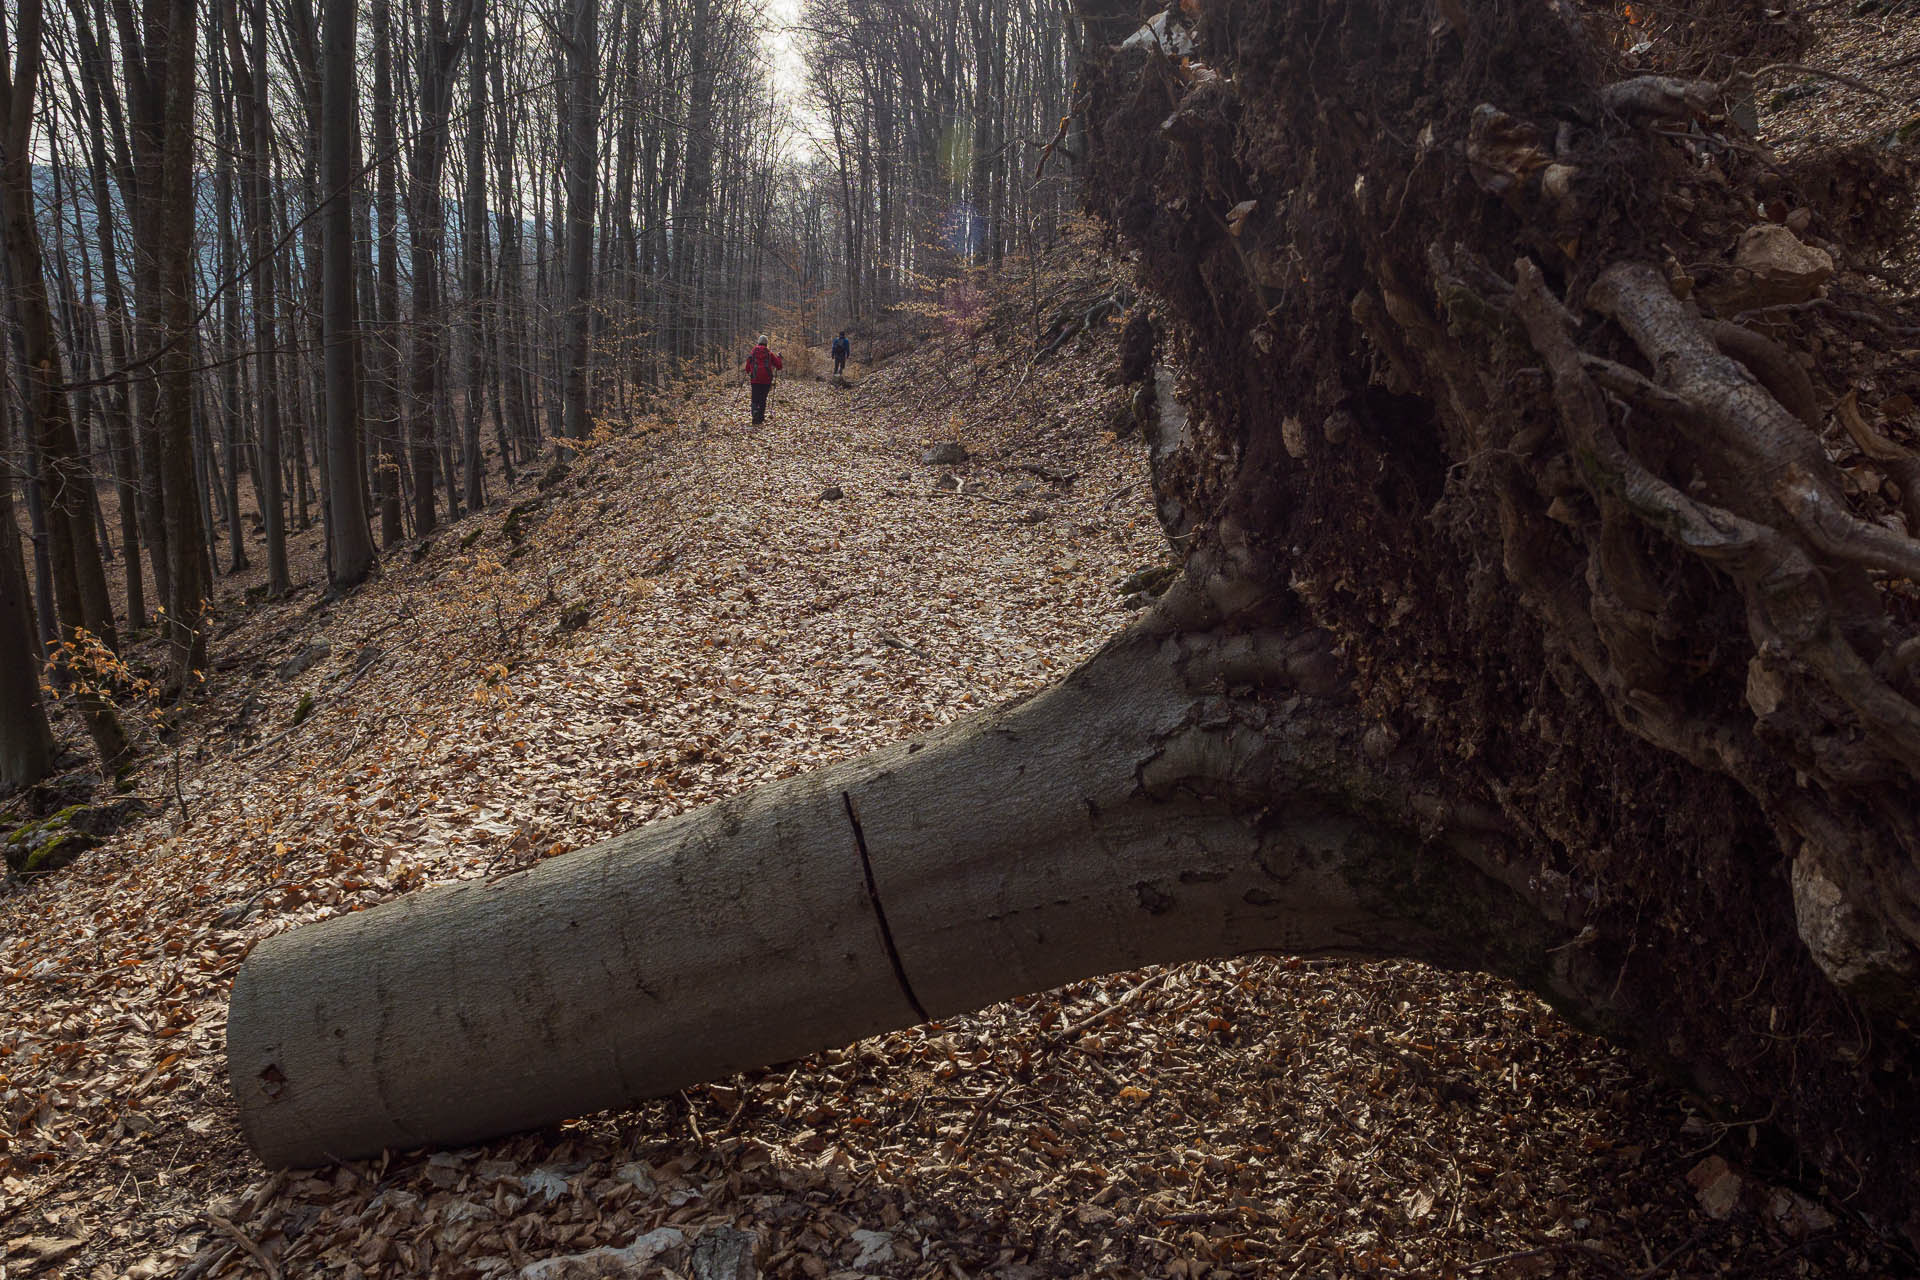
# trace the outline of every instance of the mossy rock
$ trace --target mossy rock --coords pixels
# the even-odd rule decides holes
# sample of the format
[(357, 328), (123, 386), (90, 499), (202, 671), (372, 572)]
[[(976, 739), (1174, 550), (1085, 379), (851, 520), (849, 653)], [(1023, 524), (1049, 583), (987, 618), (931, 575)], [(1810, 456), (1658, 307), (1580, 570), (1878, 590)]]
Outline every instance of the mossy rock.
[(313, 695), (309, 692), (302, 694), (297, 703), (291, 718), (291, 725), (298, 725), (304, 722), (311, 714), (314, 708), (314, 700)]
[(4, 837), (4, 858), (8, 869), (28, 874), (43, 873), (65, 867), (86, 850), (94, 848), (133, 817), (144, 816), (153, 811), (144, 800), (132, 798), (105, 805), (72, 804), (13, 830)]
[(89, 806), (77, 804), (70, 805), (34, 822), (18, 827), (7, 835), (4, 846), (6, 865), (13, 870), (23, 872), (41, 872), (64, 866), (80, 853), (98, 843), (98, 839), (72, 829), (72, 820)]
[(536, 512), (544, 500), (537, 497), (513, 505), (508, 511), (502, 525), (502, 533), (510, 543), (516, 547), (524, 540), (529, 516)]

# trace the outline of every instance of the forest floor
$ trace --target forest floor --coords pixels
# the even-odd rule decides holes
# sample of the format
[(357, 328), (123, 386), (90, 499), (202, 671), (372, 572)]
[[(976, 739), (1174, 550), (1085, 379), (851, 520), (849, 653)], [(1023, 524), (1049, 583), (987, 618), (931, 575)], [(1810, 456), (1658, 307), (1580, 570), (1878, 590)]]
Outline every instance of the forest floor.
[[(797, 377), (781, 383), (765, 428), (748, 429), (744, 387), (698, 385), (665, 416), (611, 425), (557, 485), (522, 489), (386, 559), (376, 580), (337, 602), (312, 591), (222, 618), (208, 689), (170, 742), (152, 749), (139, 789), (157, 811), (52, 876), (9, 884), (0, 902), (0, 1277), (706, 1275), (690, 1256), (703, 1238), (747, 1231), (769, 1276), (1557, 1276), (1886, 1275), (1899, 1268), (1843, 1206), (1760, 1159), (1757, 1129), (1705, 1112), (1508, 984), (1411, 965), (1236, 959), (1109, 976), (704, 1086), (642, 1107), (455, 1152), (399, 1153), (308, 1173), (267, 1175), (240, 1142), (224, 1075), (224, 1004), (233, 971), (260, 938), (432, 883), (507, 871), (741, 790), (924, 731), (1052, 681), (1134, 617), (1116, 582), (1165, 558), (1137, 437), (1125, 435), (1109, 330), (1030, 372), (1006, 326), (1019, 301), (967, 307), (944, 335), (845, 390)], [(960, 467), (922, 466), (923, 450), (955, 439), (973, 456)]]

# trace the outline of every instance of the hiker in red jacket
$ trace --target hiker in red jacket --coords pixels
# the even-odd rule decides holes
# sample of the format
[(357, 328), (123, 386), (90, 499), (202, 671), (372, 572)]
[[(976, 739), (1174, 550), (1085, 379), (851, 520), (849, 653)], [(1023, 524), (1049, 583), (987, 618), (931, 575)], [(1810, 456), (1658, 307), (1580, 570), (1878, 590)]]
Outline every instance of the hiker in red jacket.
[(767, 401), (773, 382), (775, 372), (783, 367), (782, 357), (768, 350), (769, 336), (762, 334), (743, 366), (750, 378), (752, 403), (752, 421), (756, 426), (764, 421)]

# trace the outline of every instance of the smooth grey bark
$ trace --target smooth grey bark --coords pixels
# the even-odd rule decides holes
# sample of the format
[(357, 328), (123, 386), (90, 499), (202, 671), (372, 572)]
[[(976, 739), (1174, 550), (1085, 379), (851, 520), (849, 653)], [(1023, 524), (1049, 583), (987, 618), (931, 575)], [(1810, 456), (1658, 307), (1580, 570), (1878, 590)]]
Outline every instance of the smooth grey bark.
[(92, 481), (65, 384), (64, 362), (59, 346), (35, 212), (31, 144), (35, 98), (41, 60), (42, 8), (39, 0), (23, 0), (18, 9), (15, 62), (11, 72), (0, 62), (0, 240), (6, 253), (7, 309), (15, 324), (29, 444), (41, 469), (54, 584), (63, 627), (70, 633), (83, 627), (113, 650), (119, 645), (91, 510)]
[[(933, 736), (753, 792), (497, 879), (444, 886), (263, 941), (237, 975), (228, 1022), (229, 1071), (247, 1140), (269, 1166), (307, 1166), (396, 1146), (469, 1142), (655, 1096), (697, 1082), (1095, 974), (1146, 964), (1270, 949), (1305, 955), (1414, 955), (1449, 963), (1523, 953), (1544, 970), (1559, 932), (1490, 873), (1499, 860), (1382, 772), (1355, 765), (1359, 728), (1322, 635), (1244, 635), (1181, 628), (1171, 608), (1128, 631), (1058, 687)], [(1415, 854), (1451, 843), (1462, 856), (1448, 863)]]
[(147, 541), (167, 604), (167, 630), (174, 657), (175, 679), (184, 689), (197, 681), (206, 664), (207, 636), (200, 622), (212, 589), (207, 567), (207, 536), (196, 489), (193, 407), (195, 374), (192, 275), (194, 118), (198, 87), (196, 56), (198, 28), (193, 0), (146, 0), (136, 15), (133, 0), (113, 0), (127, 90), (131, 166), (126, 201), (133, 224), (136, 296), (143, 361), (151, 372), (145, 466), (149, 495)]
[[(34, 96), (39, 70), (43, 15), (39, 0), (22, 0), (16, 33), (16, 61), (10, 71), (0, 59), (0, 284), (4, 284), (14, 347), (21, 370), (21, 394), (30, 471), (41, 483), (47, 554), (45, 579), (51, 580), (62, 648), (49, 655), (65, 665), (65, 643), (84, 648), (84, 631), (111, 649), (118, 644), (87, 499), (91, 488), (86, 461), (76, 438), (44, 275), (42, 251), (33, 209), (30, 145)], [(105, 769), (110, 770), (127, 752), (128, 740), (108, 697), (83, 682), (79, 706)]]
[[(96, 237), (99, 253), (106, 311), (105, 324), (111, 368), (124, 370), (128, 365), (127, 309), (118, 256), (118, 233), (113, 217), (110, 185), (115, 168), (109, 164), (105, 136), (105, 119), (111, 102), (118, 122), (117, 100), (112, 98), (104, 49), (95, 37), (84, 6), (70, 2), (74, 31), (79, 48), (90, 169)], [(137, 458), (131, 390), (126, 380), (114, 380), (103, 391), (118, 503), (129, 630), (138, 631), (148, 625), (138, 520)]]
[[(462, 280), (466, 313), (468, 367), (462, 433), (462, 466), (465, 480), (464, 499), (469, 510), (478, 511), (485, 503), (485, 466), (480, 443), (480, 426), (488, 377), (488, 299), (486, 286), (485, 249), (487, 236), (486, 163), (487, 78), (485, 65), (488, 47), (486, 0), (475, 0), (471, 49), (468, 59), (468, 118), (466, 132), (462, 243)], [(505, 459), (508, 477), (512, 477), (511, 461)]]
[(356, 374), (357, 321), (351, 188), (353, 184), (352, 120), (356, 99), (354, 53), (357, 0), (326, 0), (322, 21), (323, 125), (321, 132), (321, 162), (323, 266), (323, 312), (329, 500), (326, 509), (330, 522), (330, 581), (336, 586), (353, 586), (364, 580), (374, 564), (374, 550), (368, 523), (360, 457), (359, 389)]
[(561, 356), (564, 436), (584, 441), (589, 433), (588, 377), (589, 337), (593, 291), (592, 246), (594, 227), (594, 188), (599, 120), (598, 55), (598, 0), (572, 0), (572, 19), (567, 43), (569, 108), (564, 153), (567, 206), (565, 349)]
[(255, 382), (259, 416), (258, 464), (255, 470), (256, 495), (265, 533), (269, 596), (279, 597), (291, 589), (285, 544), (285, 506), (281, 475), (283, 449), (277, 347), (276, 278), (273, 266), (272, 197), (269, 168), (272, 140), (270, 117), (261, 96), (262, 86), (268, 85), (266, 0), (253, 0), (248, 4), (249, 26), (244, 45), (236, 0), (227, 0), (223, 8), (230, 63), (235, 80), (242, 154), (243, 219), (249, 247)]
[[(496, 130), (494, 157), (497, 190), (502, 194), (503, 208), (498, 222), (499, 246), (496, 271), (499, 287), (499, 304), (495, 310), (496, 366), (500, 373), (502, 426), (513, 445), (502, 447), (504, 469), (509, 485), (514, 484), (516, 453), (523, 459), (535, 455), (537, 427), (531, 403), (529, 345), (526, 339), (527, 318), (522, 303), (524, 284), (520, 245), (522, 233), (521, 202), (518, 184), (513, 180), (517, 165), (515, 115), (507, 109), (495, 112)], [(495, 101), (508, 102), (503, 57), (492, 58), (490, 72)]]
[[(239, 480), (245, 445), (241, 411), (242, 338), (239, 288), (227, 288), (222, 299), (221, 416), (226, 457), (221, 504), (230, 546), (229, 573), (236, 573), (249, 567), (239, 500)], [(233, 154), (240, 148), (233, 100), (238, 91), (234, 80), (236, 68), (214, 55), (224, 45), (217, 39), (210, 39), (209, 60), (224, 83), (216, 82), (214, 105), (220, 152), (217, 169), (217, 196), (221, 279), (234, 279), (242, 269), (245, 253), (241, 246), (233, 209), (237, 187)]]
[(441, 189), (446, 151), (453, 70), (469, 39), (473, 0), (456, 0), (450, 22), (443, 0), (431, 0), (421, 18), (416, 63), (418, 70), (417, 135), (411, 149), (408, 195), (413, 298), (411, 398), (408, 415), (416, 535), (426, 535), (436, 526), (434, 488), (436, 443), (445, 437), (440, 366), (443, 358), (441, 265), (446, 220)]
[(372, 7), (374, 72), (373, 125), (377, 174), (375, 208), (378, 227), (378, 253), (374, 358), (369, 361), (373, 412), (384, 458), (378, 467), (376, 488), (380, 496), (382, 546), (391, 548), (405, 537), (402, 494), (406, 461), (398, 379), (399, 354), (398, 193), (398, 147), (394, 110), (391, 3), (387, 0), (375, 0)]
[[(40, 674), (44, 660), (36, 638), (34, 613), (12, 498), (12, 482), (0, 480), (0, 794), (33, 784), (54, 772), (55, 748), (40, 689)], [(10, 402), (4, 377), (0, 375), (0, 454), (11, 445)], [(4, 360), (0, 358), (0, 374), (4, 373)]]

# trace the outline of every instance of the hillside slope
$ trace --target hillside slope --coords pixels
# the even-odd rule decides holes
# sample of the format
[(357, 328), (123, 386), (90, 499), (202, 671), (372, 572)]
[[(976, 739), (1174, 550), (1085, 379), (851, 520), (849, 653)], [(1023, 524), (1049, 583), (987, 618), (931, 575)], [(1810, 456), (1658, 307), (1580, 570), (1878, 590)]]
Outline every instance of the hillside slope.
[[(614, 425), (557, 485), (519, 493), (386, 563), (380, 579), (338, 603), (307, 594), (233, 620), (204, 700), (178, 736), (177, 770), (150, 763), (143, 786), (160, 813), (0, 901), (0, 968), (9, 1015), (0, 1036), (0, 1262), (10, 1275), (587, 1276), (606, 1261), (545, 1262), (608, 1247), (643, 1274), (683, 1273), (748, 1241), (768, 1275), (1109, 1275), (1774, 1273), (1806, 1263), (1829, 1274), (1887, 1266), (1814, 1201), (1713, 1163), (1742, 1153), (1746, 1130), (1697, 1117), (1625, 1061), (1502, 984), (1404, 965), (1326, 966), (1263, 958), (1112, 976), (719, 1083), (638, 1109), (461, 1152), (398, 1154), (305, 1175), (264, 1175), (237, 1139), (224, 1080), (222, 1021), (229, 976), (258, 939), (432, 882), (504, 872), (717, 797), (943, 723), (1054, 679), (1130, 617), (1115, 581), (1163, 558), (1137, 441), (1116, 435), (1112, 323), (1029, 369), (1021, 341), (976, 314), (849, 391), (790, 378), (764, 431), (747, 430), (743, 388), (693, 387), (669, 420)], [(922, 465), (924, 449), (954, 440), (973, 455), (964, 466)]]

